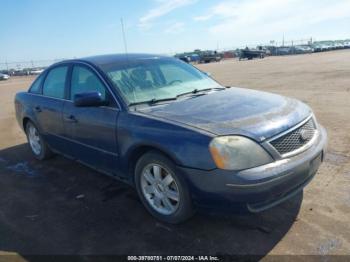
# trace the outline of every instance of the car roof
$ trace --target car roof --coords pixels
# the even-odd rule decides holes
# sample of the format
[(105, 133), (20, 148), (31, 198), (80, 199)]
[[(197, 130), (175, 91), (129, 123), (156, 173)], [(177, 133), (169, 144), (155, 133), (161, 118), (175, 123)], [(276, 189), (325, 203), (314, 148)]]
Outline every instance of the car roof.
[(85, 61), (100, 66), (113, 63), (117, 63), (119, 62), (121, 63), (126, 62), (129, 60), (133, 60), (133, 61), (137, 60), (152, 59), (166, 58), (170, 58), (169, 56), (153, 54), (145, 54), (132, 53), (128, 54), (115, 54), (103, 55), (93, 56), (82, 58), (77, 60), (81, 61)]

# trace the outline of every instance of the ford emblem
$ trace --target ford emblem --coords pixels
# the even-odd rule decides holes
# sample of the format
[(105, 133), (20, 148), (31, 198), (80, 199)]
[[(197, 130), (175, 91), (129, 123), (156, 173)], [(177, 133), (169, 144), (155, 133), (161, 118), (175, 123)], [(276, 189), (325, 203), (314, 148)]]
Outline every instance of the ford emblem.
[(302, 141), (306, 141), (312, 138), (312, 133), (311, 133), (306, 130), (302, 130), (300, 133), (300, 138)]

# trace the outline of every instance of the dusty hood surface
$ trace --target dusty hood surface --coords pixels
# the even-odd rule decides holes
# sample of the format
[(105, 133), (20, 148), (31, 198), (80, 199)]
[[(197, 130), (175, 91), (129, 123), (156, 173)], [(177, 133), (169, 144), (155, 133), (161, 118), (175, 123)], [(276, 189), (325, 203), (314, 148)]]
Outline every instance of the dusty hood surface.
[(297, 100), (269, 93), (240, 88), (231, 88), (223, 91), (219, 91), (193, 98), (177, 101), (169, 104), (150, 107), (142, 110), (143, 113), (162, 118), (183, 123), (190, 126), (202, 129), (217, 135), (227, 135), (236, 134), (248, 136), (258, 141), (262, 141), (286, 130), (292, 127), (303, 120), (311, 114), (310, 108), (301, 102)]

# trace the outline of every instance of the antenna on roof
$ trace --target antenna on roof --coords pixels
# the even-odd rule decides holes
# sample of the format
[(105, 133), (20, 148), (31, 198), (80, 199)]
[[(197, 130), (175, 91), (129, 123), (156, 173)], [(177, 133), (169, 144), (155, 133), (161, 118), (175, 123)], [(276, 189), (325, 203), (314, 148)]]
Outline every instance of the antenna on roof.
[[(126, 57), (127, 63), (130, 64), (129, 61), (128, 51), (127, 47), (127, 43), (125, 34), (123, 18), (120, 19), (121, 23), (122, 34), (124, 46)], [(135, 102), (137, 101), (136, 96), (135, 89), (132, 85), (132, 91), (134, 99), (134, 103)], [(130, 70), (126, 68), (125, 71), (129, 78), (130, 79), (131, 79), (130, 72)], [(135, 106), (135, 110), (136, 112), (136, 108)]]
[(125, 52), (127, 54), (128, 52), (126, 38), (125, 34), (124, 25), (123, 18), (121, 18), (121, 25), (123, 40)]

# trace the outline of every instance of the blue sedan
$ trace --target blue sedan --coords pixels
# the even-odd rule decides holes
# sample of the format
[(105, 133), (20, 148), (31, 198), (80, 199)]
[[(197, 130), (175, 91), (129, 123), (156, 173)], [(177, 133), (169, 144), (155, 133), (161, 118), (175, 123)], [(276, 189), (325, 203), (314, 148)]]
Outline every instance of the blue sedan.
[(64, 61), (53, 65), (39, 75), (27, 92), (18, 93), (15, 98), (16, 116), (19, 124), (26, 133), (31, 150), (37, 159), (44, 160), (55, 154), (60, 154), (83, 163), (92, 168), (123, 181), (135, 187), (142, 202), (149, 212), (158, 219), (170, 223), (178, 223), (190, 218), (198, 208), (212, 208), (230, 210), (238, 208), (254, 212), (262, 211), (280, 203), (296, 194), (313, 178), (323, 160), (327, 137), (325, 130), (317, 121), (311, 109), (300, 101), (269, 93), (233, 87), (224, 87), (194, 67), (177, 59), (158, 55), (128, 54), (98, 56), (81, 59)]

